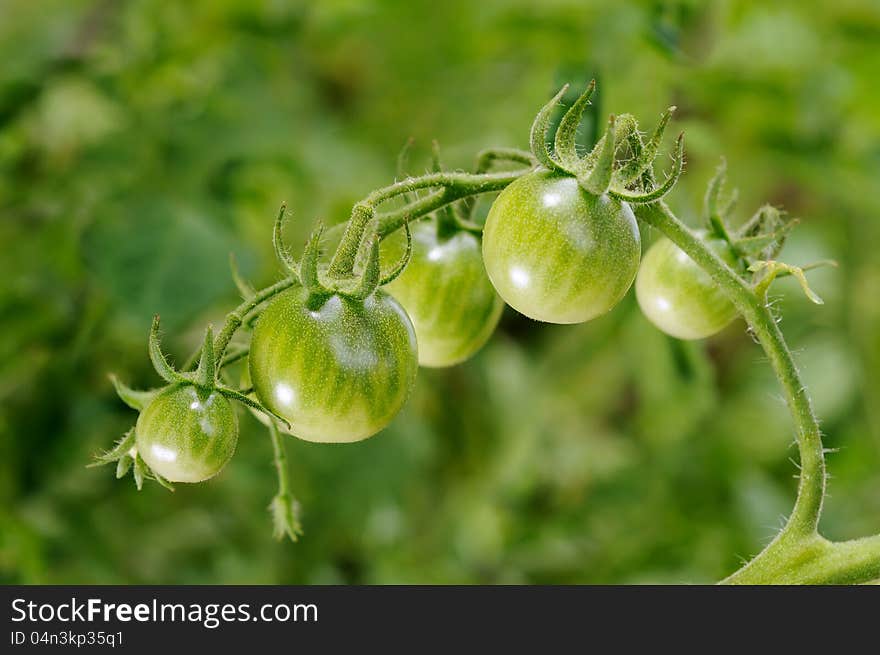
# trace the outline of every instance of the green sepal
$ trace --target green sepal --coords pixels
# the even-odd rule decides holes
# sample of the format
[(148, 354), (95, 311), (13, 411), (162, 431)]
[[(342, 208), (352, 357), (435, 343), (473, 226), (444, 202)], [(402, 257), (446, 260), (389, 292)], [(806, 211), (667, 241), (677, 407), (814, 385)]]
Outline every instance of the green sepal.
[(552, 114), (570, 85), (566, 84), (548, 103), (543, 106), (536, 116), (530, 131), (530, 145), (531, 151), (540, 164), (551, 170), (564, 170), (553, 158), (548, 148), (548, 136)]
[(279, 421), (289, 430), (291, 426), (289, 422), (285, 419), (255, 400), (247, 396), (236, 390), (220, 385), (215, 387), (216, 391), (231, 400), (239, 402), (248, 407), (259, 411)]
[(554, 152), (559, 163), (569, 171), (573, 171), (577, 165), (579, 157), (577, 153), (577, 132), (585, 111), (595, 90), (596, 82), (594, 78), (589, 84), (586, 89), (580, 96), (569, 108), (561, 119), (556, 132), (554, 142)]
[(644, 204), (654, 202), (660, 199), (668, 193), (674, 186), (678, 180), (683, 170), (684, 162), (684, 150), (683, 133), (678, 136), (676, 143), (676, 149), (674, 157), (674, 168), (663, 184), (643, 194), (632, 194), (624, 192), (614, 191), (609, 191), (609, 195), (621, 200), (634, 204)]
[(119, 439), (115, 443), (110, 449), (94, 457), (94, 461), (86, 466), (89, 468), (102, 466), (117, 462), (126, 456), (131, 456), (131, 452), (135, 445), (136, 436), (135, 427), (132, 427)]
[(406, 248), (405, 252), (393, 269), (387, 273), (383, 275), (378, 286), (383, 286), (395, 280), (404, 270), (411, 259), (413, 248), (411, 231), (408, 220), (403, 227), (405, 231), (406, 241)]
[(90, 468), (116, 463), (115, 477), (120, 480), (131, 470), (137, 487), (141, 491), (144, 479), (155, 479), (160, 485), (174, 492), (174, 486), (161, 476), (152, 471), (137, 451), (136, 440), (136, 428), (132, 427), (114, 445), (111, 449), (94, 457), (95, 461), (86, 466)]
[(296, 542), (303, 533), (300, 520), (300, 505), (298, 501), (289, 494), (277, 494), (272, 500), (269, 506), (273, 521), (273, 536), (278, 540), (288, 537), (291, 541)]
[(775, 207), (766, 203), (760, 207), (749, 219), (735, 231), (735, 236), (739, 238), (753, 236), (774, 231), (783, 222), (781, 212)]
[(318, 264), (320, 253), (320, 244), (324, 229), (323, 224), (319, 224), (308, 240), (300, 263), (299, 276), (301, 284), (311, 293), (315, 294), (320, 293), (326, 293), (326, 289), (320, 283), (318, 271)]
[(133, 463), (133, 458), (129, 454), (125, 454), (117, 460), (117, 465), (115, 474), (117, 479), (121, 479), (127, 474), (131, 467)]
[[(414, 137), (409, 137), (399, 152), (396, 159), (396, 181), (407, 178), (408, 177), (409, 163), (409, 158), (414, 142)], [(409, 203), (412, 199), (411, 193), (405, 193), (400, 195), (404, 203)]]
[(770, 260), (776, 258), (781, 251), (791, 229), (798, 223), (798, 219), (786, 219), (784, 212), (771, 205), (764, 205), (742, 226), (735, 233), (734, 243), (752, 238), (772, 237), (756, 255), (761, 259)]
[(172, 483), (151, 469), (144, 463), (149, 473), (148, 477), (156, 481), (159, 485), (163, 487), (169, 491), (174, 492), (175, 488)]
[(778, 254), (781, 249), (788, 234), (799, 221), (793, 220), (782, 225), (782, 227), (771, 233), (760, 234), (753, 236), (738, 238), (734, 238), (731, 243), (735, 250), (743, 256), (754, 257), (759, 257), (762, 259), (771, 259)]
[[(639, 144), (638, 152), (634, 152), (631, 160), (614, 173), (612, 184), (616, 186), (626, 187), (632, 184), (648, 169), (652, 166), (660, 147), (666, 127), (676, 109), (675, 105), (671, 106), (662, 114), (659, 122), (650, 140), (645, 145)], [(633, 133), (638, 134), (637, 129)], [(632, 142), (630, 141), (632, 151)]]
[(273, 246), (276, 257), (283, 268), (286, 275), (296, 275), (296, 264), (285, 244), (283, 238), (283, 230), (286, 220), (286, 203), (282, 203), (276, 218), (273, 229)]
[(124, 403), (133, 409), (142, 411), (162, 389), (145, 390), (147, 391), (133, 389), (122, 383), (116, 375), (111, 373), (108, 377), (111, 381), (118, 396)]
[[(633, 137), (638, 136), (640, 142), (640, 137), (638, 129), (638, 124), (634, 116), (628, 113), (623, 113), (612, 117), (614, 121), (613, 142), (613, 153), (615, 157), (620, 146), (624, 141), (631, 144)], [(603, 156), (608, 138), (607, 128), (589, 153), (580, 160), (574, 174), (579, 177), (586, 177), (596, 166), (599, 160)], [(614, 162), (612, 158), (612, 176), (613, 174)], [(640, 145), (637, 152), (642, 152)]]
[(381, 280), (379, 238), (375, 233), (372, 233), (364, 245), (362, 251), (363, 253), (360, 258), (363, 262), (360, 279), (356, 286), (349, 291), (342, 291), (343, 295), (356, 299), (362, 300), (366, 298), (376, 291)]
[(723, 220), (728, 221), (736, 208), (739, 200), (739, 189), (734, 187), (730, 192), (726, 201), (719, 211), (720, 214)]
[(138, 491), (142, 491), (144, 480), (147, 474), (148, 468), (146, 464), (138, 453), (134, 458), (132, 471), (134, 480)]
[(579, 183), (582, 188), (593, 195), (601, 195), (608, 191), (612, 178), (616, 146), (616, 139), (615, 128), (616, 116), (610, 115), (608, 125), (604, 136), (594, 151), (598, 153), (594, 164), (586, 174), (579, 178)]
[(178, 372), (170, 365), (161, 349), (159, 334), (160, 322), (160, 318), (158, 314), (154, 316), (149, 338), (149, 353), (151, 361), (156, 371), (162, 379), (171, 384), (188, 383), (192, 382), (190, 378)]
[(214, 386), (216, 375), (216, 365), (214, 353), (213, 332), (213, 328), (209, 325), (206, 330), (198, 366), (195, 375), (195, 380), (196, 384), (204, 389), (209, 389)]

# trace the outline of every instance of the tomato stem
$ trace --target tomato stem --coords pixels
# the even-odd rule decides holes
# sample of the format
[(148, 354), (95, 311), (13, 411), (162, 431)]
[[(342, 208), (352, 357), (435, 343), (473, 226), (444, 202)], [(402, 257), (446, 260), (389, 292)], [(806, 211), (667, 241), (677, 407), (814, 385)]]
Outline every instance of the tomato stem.
[(222, 363), (228, 346), (236, 331), (248, 317), (250, 313), (261, 304), (298, 283), (294, 277), (287, 277), (255, 293), (253, 297), (246, 300), (227, 315), (223, 328), (214, 341), (214, 347), (215, 361), (219, 367)]
[(820, 428), (812, 407), (812, 403), (794, 360), (768, 304), (694, 233), (677, 218), (663, 201), (634, 207), (637, 217), (659, 230), (685, 252), (719, 284), (737, 308), (762, 346), (782, 387), (796, 427), (796, 435), (800, 456), (800, 471), (797, 499), (792, 513), (783, 529), (763, 551), (723, 582), (771, 582), (802, 573), (804, 582), (868, 581), (880, 575), (880, 536), (849, 542), (833, 543), (825, 540), (817, 533), (826, 487), (826, 468)]
[(515, 170), (492, 173), (439, 172), (417, 177), (411, 177), (373, 192), (362, 201), (375, 207), (391, 199), (403, 194), (422, 189), (436, 189), (428, 195), (413, 201), (395, 210), (377, 214), (379, 238), (385, 238), (403, 226), (404, 222), (414, 220), (456, 201), (471, 196), (500, 191), (533, 168), (529, 167)]
[(278, 483), (278, 491), (270, 506), (273, 516), (275, 538), (281, 538), (286, 535), (293, 541), (297, 541), (298, 537), (302, 532), (299, 519), (299, 502), (291, 495), (286, 453), (279, 430), (274, 422), (270, 421), (268, 430), (273, 448), (273, 457)]

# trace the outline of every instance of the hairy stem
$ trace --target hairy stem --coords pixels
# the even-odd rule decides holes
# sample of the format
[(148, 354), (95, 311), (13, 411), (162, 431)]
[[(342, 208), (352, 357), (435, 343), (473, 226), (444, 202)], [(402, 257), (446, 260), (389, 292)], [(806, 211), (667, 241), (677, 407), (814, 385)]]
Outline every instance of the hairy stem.
[(218, 366), (222, 365), (226, 349), (235, 333), (247, 317), (250, 312), (264, 302), (293, 286), (297, 281), (292, 277), (287, 277), (255, 293), (255, 295), (243, 302), (226, 316), (223, 328), (214, 341), (215, 361)]
[(684, 251), (724, 289), (763, 348), (782, 387), (795, 424), (797, 443), (800, 455), (800, 473), (797, 499), (792, 513), (783, 529), (771, 543), (749, 563), (724, 581), (729, 583), (786, 582), (820, 583), (869, 581), (880, 573), (880, 536), (839, 543), (828, 542), (817, 533), (825, 492), (826, 478), (824, 454), (820, 429), (809, 397), (791, 353), (766, 302), (739, 276), (705, 245), (701, 239), (676, 218), (665, 203), (658, 202), (633, 208), (640, 219), (658, 229)]
[(287, 457), (285, 449), (281, 439), (281, 435), (275, 423), (270, 421), (269, 432), (273, 448), (273, 457), (278, 483), (278, 496), (288, 497), (290, 493), (290, 488), (287, 467)]
[(428, 195), (405, 205), (395, 210), (378, 214), (378, 233), (380, 237), (385, 237), (399, 229), (406, 222), (427, 214), (465, 197), (502, 190), (532, 168), (507, 172), (474, 174), (457, 172), (441, 172), (405, 179), (370, 194), (362, 202), (374, 207), (397, 196), (421, 189), (437, 189)]

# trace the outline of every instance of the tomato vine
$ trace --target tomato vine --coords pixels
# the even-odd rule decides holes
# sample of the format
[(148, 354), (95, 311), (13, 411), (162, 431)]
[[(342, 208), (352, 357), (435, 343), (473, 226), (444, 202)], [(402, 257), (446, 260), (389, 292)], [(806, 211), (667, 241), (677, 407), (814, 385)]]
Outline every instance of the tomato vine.
[[(793, 222), (768, 205), (735, 230), (730, 222), (735, 196), (723, 197), (724, 167), (708, 185), (704, 210), (704, 231), (690, 229), (674, 214), (665, 200), (684, 168), (683, 135), (676, 139), (672, 170), (659, 183), (652, 168), (675, 107), (667, 109), (647, 141), (629, 113), (610, 117), (604, 134), (585, 155), (579, 154), (576, 133), (596, 84), (591, 84), (560, 120), (551, 145), (549, 128), (564, 88), (539, 111), (530, 133), (530, 152), (509, 148), (488, 149), (477, 154), (474, 172), (443, 171), (436, 148), (432, 173), (406, 177), (372, 192), (355, 204), (335, 252), (326, 264), (321, 257), (322, 228), (316, 229), (298, 263), (283, 244), (282, 231), (287, 211), (283, 204), (275, 221), (273, 242), (286, 276), (261, 290), (254, 290), (233, 270), (233, 277), (245, 300), (228, 314), (216, 339), (209, 326), (203, 344), (179, 371), (170, 366), (159, 348), (157, 316), (150, 334), (150, 356), (166, 388), (138, 392), (113, 379), (122, 400), (151, 419), (149, 436), (142, 420), (95, 463), (115, 463), (118, 478), (132, 470), (138, 487), (149, 477), (171, 488), (173, 481), (198, 481), (217, 473), (231, 455), (237, 436), (237, 423), (222, 409), (233, 400), (261, 413), (270, 433), (279, 488), (271, 504), (276, 536), (296, 539), (301, 532), (298, 504), (292, 494), (287, 473), (283, 431), (318, 441), (345, 441), (369, 436), (389, 423), (409, 392), (416, 349), (403, 343), (414, 327), (395, 297), (381, 289), (404, 273), (414, 257), (410, 223), (435, 214), (437, 240), (462, 232), (480, 240), (483, 227), (471, 220), (476, 195), (499, 193), (488, 219), (505, 224), (504, 257), (516, 235), (532, 229), (535, 234), (516, 243), (518, 262), (541, 259), (531, 243), (539, 237), (570, 249), (568, 238), (602, 247), (633, 212), (640, 225), (655, 227), (674, 247), (667, 251), (688, 258), (723, 296), (732, 304), (766, 354), (782, 388), (794, 422), (800, 458), (797, 497), (788, 522), (768, 546), (723, 583), (858, 583), (880, 577), (880, 535), (832, 543), (818, 533), (827, 477), (821, 431), (808, 393), (767, 298), (768, 286), (779, 276), (794, 275), (811, 301), (822, 302), (809, 288), (804, 272), (813, 266), (796, 267), (777, 260)], [(581, 303), (571, 283), (555, 307), (522, 312), (553, 322), (580, 322), (612, 308), (631, 284), (639, 263), (639, 230), (631, 217), (634, 231), (633, 275), (621, 277), (606, 269), (620, 252), (612, 248), (610, 256), (588, 249), (568, 259), (568, 275), (591, 275), (584, 297), (607, 292), (608, 301), (599, 308), (574, 314), (558, 311), (567, 303)], [(342, 367), (338, 396), (327, 400), (368, 419), (358, 435), (345, 435), (345, 421), (322, 425), (321, 399), (301, 405), (279, 402), (276, 376), (283, 376), (284, 395), (308, 394), (312, 379), (331, 366)], [(304, 340), (316, 353), (328, 337), (334, 344), (322, 351), (322, 371), (304, 363), (279, 373), (259, 361), (245, 388), (230, 386), (224, 369), (244, 359), (274, 362), (291, 355), (290, 344)], [(547, 201), (543, 184), (562, 184), (571, 198), (549, 221), (539, 225), (535, 207)], [(405, 251), (390, 272), (380, 269), (379, 242), (402, 229), (407, 239)], [(670, 329), (648, 311), (646, 315), (673, 336), (707, 337), (730, 320), (705, 321), (699, 329)], [(185, 406), (194, 397), (192, 408), (212, 398), (222, 410), (222, 426), (207, 414), (191, 421)], [(395, 388), (395, 401), (371, 417), (371, 395)], [(160, 456), (180, 457), (170, 465), (140, 451), (151, 435), (159, 439)], [(320, 317), (332, 300), (329, 311), (341, 325), (346, 351)], [(493, 278), (494, 288), (507, 303), (519, 309), (516, 293)], [(252, 331), (257, 324), (256, 346), (232, 343), (240, 329)], [(488, 256), (500, 256), (487, 228), (482, 251), (492, 278)], [(464, 358), (456, 355), (440, 360), (423, 359), (422, 364), (450, 365)], [(495, 328), (492, 322), (465, 356), (472, 354)], [(175, 401), (173, 417), (155, 403)], [(498, 161), (514, 165), (514, 170), (492, 171)], [(553, 285), (538, 288), (538, 302), (548, 294)], [(299, 331), (285, 335), (294, 314)], [(366, 359), (375, 371), (357, 373)], [(263, 314), (277, 317), (271, 324), (258, 322)], [(308, 428), (299, 422), (302, 414), (310, 414)], [(392, 209), (380, 211), (389, 200), (399, 203)], [(223, 443), (210, 442), (214, 433), (223, 435)], [(564, 273), (552, 271), (556, 284)], [(560, 229), (560, 216), (571, 225)]]

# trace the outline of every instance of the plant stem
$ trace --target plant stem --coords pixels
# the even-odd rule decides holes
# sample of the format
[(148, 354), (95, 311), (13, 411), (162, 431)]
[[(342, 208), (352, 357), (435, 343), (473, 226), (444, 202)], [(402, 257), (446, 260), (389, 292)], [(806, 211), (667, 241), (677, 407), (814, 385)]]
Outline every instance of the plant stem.
[(287, 535), (292, 541), (296, 541), (302, 530), (299, 519), (299, 504), (290, 492), (287, 464), (287, 458), (281, 435), (275, 423), (271, 421), (269, 425), (269, 433), (273, 448), (273, 454), (278, 483), (278, 491), (270, 505), (274, 526), (273, 530), (276, 538), (280, 539)]
[(509, 172), (476, 174), (443, 172), (405, 179), (370, 194), (362, 202), (374, 207), (394, 197), (420, 189), (439, 187), (439, 189), (424, 197), (407, 204), (395, 210), (378, 215), (378, 235), (383, 238), (399, 229), (406, 221), (418, 218), (465, 197), (501, 190), (532, 169), (528, 168)]
[(264, 302), (269, 299), (293, 286), (297, 281), (291, 277), (287, 277), (259, 291), (253, 296), (242, 303), (227, 315), (223, 328), (214, 341), (215, 361), (219, 367), (222, 364), (226, 349), (236, 330), (240, 327), (251, 311)]
[(284, 497), (288, 496), (290, 492), (287, 465), (287, 458), (285, 449), (281, 439), (280, 433), (276, 425), (270, 421), (269, 432), (273, 448), (273, 454), (274, 464), (278, 481), (278, 495)]
[(880, 568), (880, 536), (842, 543), (830, 543), (817, 533), (825, 491), (826, 478), (824, 454), (820, 429), (809, 397), (791, 353), (767, 304), (757, 293), (673, 214), (664, 202), (657, 203), (633, 207), (638, 217), (659, 230), (693, 259), (728, 295), (763, 348), (782, 387), (796, 427), (796, 438), (800, 456), (800, 473), (797, 499), (792, 513), (783, 529), (763, 551), (736, 573), (723, 581), (734, 583), (793, 581), (814, 583), (844, 581), (851, 582), (866, 581), (876, 577)]

